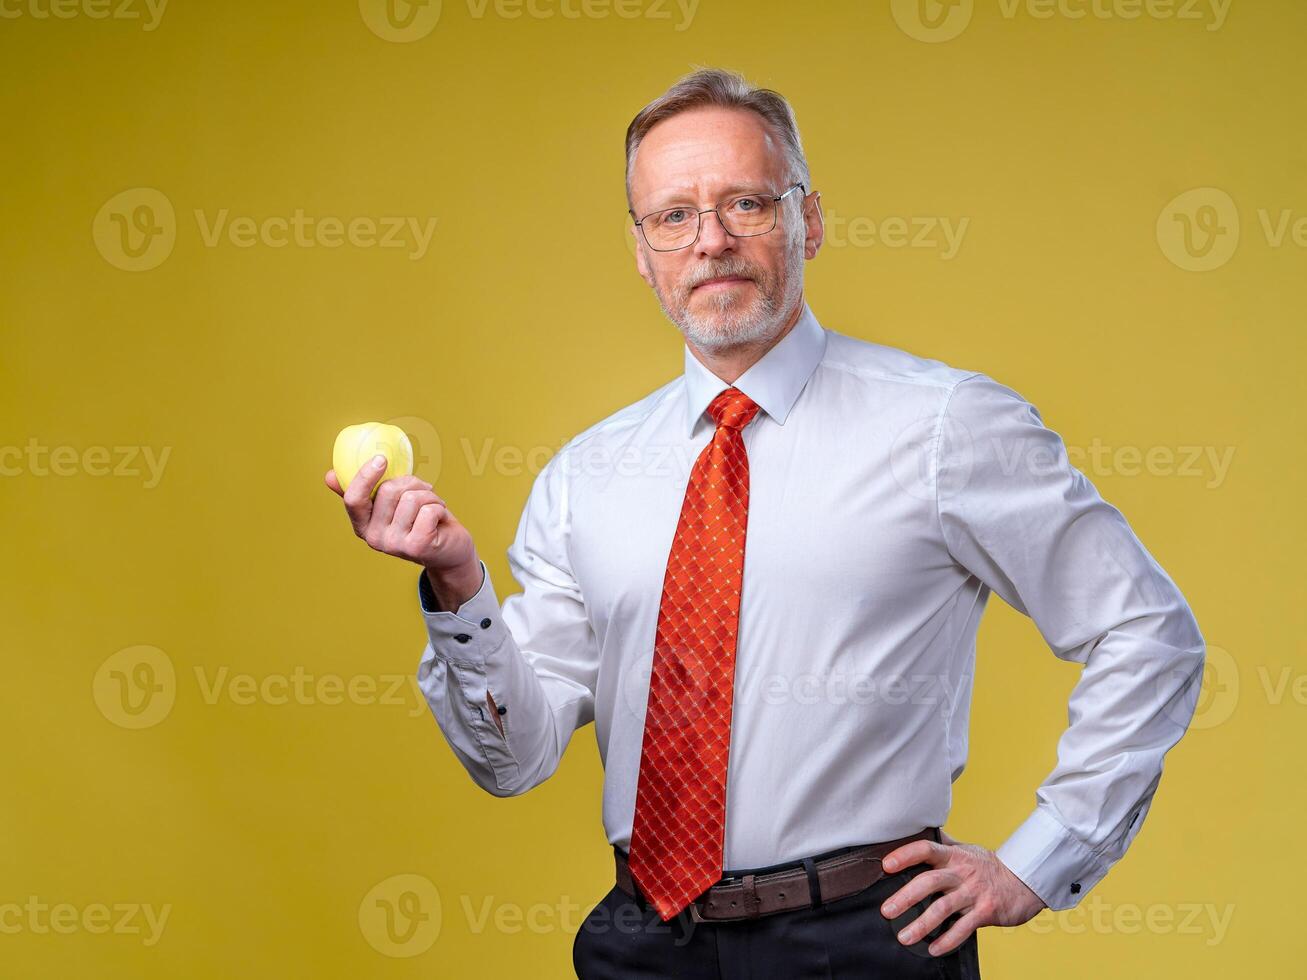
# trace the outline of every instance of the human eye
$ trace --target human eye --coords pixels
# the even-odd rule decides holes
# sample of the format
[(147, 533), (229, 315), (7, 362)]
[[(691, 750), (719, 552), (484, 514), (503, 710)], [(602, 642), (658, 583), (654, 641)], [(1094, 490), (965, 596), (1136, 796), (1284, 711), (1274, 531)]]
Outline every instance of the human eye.
[(674, 228), (686, 224), (693, 212), (685, 208), (671, 208), (652, 213), (644, 219), (645, 223), (660, 227)]

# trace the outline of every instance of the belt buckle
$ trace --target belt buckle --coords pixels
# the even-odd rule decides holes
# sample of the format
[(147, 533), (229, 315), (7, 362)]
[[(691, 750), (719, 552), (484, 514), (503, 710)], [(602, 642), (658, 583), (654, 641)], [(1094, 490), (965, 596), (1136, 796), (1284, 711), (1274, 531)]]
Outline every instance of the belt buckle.
[[(692, 923), (712, 923), (738, 921), (750, 918), (746, 915), (736, 916), (729, 916), (718, 918), (706, 918), (701, 914), (699, 902), (696, 900), (689, 903), (688, 908)], [(718, 885), (736, 883), (743, 880), (737, 876), (723, 877), (710, 888), (709, 892)]]

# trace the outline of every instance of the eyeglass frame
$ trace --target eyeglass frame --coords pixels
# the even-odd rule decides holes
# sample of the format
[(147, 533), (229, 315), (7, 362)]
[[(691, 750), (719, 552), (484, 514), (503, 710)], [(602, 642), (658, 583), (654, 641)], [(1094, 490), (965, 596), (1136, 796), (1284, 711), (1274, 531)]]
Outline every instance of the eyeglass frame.
[[(773, 225), (765, 231), (744, 235), (740, 235), (730, 232), (719, 211), (719, 207), (744, 198), (761, 195), (741, 194), (725, 202), (721, 202), (711, 208), (695, 212), (698, 225), (695, 237), (687, 244), (668, 249), (661, 249), (651, 245), (642, 223), (652, 216), (671, 210), (683, 209), (678, 207), (660, 208), (646, 214), (637, 220), (632, 212), (628, 210), (636, 227), (640, 227), (641, 235), (645, 243), (651, 250), (661, 253), (667, 253), (691, 247), (697, 243), (703, 229), (702, 215), (709, 213), (715, 213), (724, 233), (733, 238), (759, 237), (774, 231), (779, 219), (779, 207), (773, 210)], [(806, 197), (806, 186), (801, 182), (796, 182), (780, 195), (769, 198), (777, 205), (797, 189), (803, 190)]]

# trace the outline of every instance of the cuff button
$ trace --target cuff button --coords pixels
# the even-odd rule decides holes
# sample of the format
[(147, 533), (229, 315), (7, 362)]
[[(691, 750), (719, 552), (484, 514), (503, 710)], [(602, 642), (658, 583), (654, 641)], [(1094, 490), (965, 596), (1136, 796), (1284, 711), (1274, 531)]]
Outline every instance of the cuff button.
[(471, 638), (468, 634), (458, 634), (453, 637), (458, 643), (465, 644), (469, 642)]
[(1071, 892), (1074, 894), (1078, 894), (1081, 889), (1081, 884), (1078, 882), (1073, 882), (1070, 887)]
[(483, 629), (489, 629), (492, 624), (491, 618), (487, 617), (480, 621), (480, 627)]

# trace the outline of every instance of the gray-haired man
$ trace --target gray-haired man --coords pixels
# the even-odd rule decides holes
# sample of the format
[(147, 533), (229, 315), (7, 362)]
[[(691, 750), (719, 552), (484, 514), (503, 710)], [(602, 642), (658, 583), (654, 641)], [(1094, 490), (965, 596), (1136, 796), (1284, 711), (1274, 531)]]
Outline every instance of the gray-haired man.
[[(1072, 908), (1125, 852), (1149, 810), (1167, 752), (1183, 733), (1196, 703), (1205, 645), (1184, 598), (1116, 511), (1069, 462), (1064, 445), (1027, 400), (988, 376), (823, 328), (803, 297), (803, 263), (819, 253), (824, 227), (793, 114), (783, 98), (724, 71), (699, 70), (638, 113), (627, 132), (627, 186), (639, 271), (686, 340), (683, 374), (571, 439), (537, 476), (507, 557), (522, 590), (501, 603), (470, 535), (428, 483), (412, 477), (376, 485), (378, 468), (340, 488), (356, 532), (374, 548), (423, 565), (418, 585), (428, 636), (418, 678), (444, 736), (477, 784), (500, 797), (523, 793), (553, 774), (573, 732), (593, 720), (605, 770), (603, 819), (616, 862), (615, 885), (582, 923), (572, 956), (580, 977), (978, 977), (976, 928), (1024, 923), (1044, 907)], [(1056, 657), (1083, 665), (1054, 768), (1037, 791), (1037, 806), (996, 852), (943, 835), (954, 781), (964, 769), (977, 624), (991, 590), (1034, 620)]]

